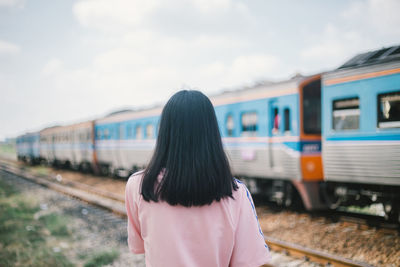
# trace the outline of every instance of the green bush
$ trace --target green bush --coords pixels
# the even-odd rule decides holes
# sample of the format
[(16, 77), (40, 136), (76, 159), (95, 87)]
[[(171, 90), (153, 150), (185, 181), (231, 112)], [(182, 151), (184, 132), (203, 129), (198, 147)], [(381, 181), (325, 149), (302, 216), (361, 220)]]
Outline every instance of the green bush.
[(114, 250), (110, 251), (104, 251), (96, 254), (92, 256), (90, 260), (83, 266), (86, 267), (93, 267), (107, 265), (112, 263), (115, 259), (119, 257), (119, 255), (118, 251)]

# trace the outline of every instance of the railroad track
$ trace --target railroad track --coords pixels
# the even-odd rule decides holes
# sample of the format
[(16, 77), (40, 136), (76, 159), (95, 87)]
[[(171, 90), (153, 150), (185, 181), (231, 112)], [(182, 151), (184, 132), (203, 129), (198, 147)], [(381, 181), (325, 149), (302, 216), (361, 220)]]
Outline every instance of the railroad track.
[[(0, 160), (0, 170), (18, 176), (54, 190), (74, 197), (89, 203), (109, 210), (117, 214), (126, 217), (126, 212), (124, 204), (124, 198), (116, 194), (102, 190), (100, 190), (88, 185), (73, 181), (64, 181), (58, 177), (45, 177), (41, 175), (35, 175), (25, 168), (22, 168), (17, 165), (7, 161)], [(366, 263), (353, 261), (352, 260), (304, 247), (291, 243), (283, 241), (270, 237), (265, 237), (266, 241), (272, 251), (282, 252), (294, 258), (302, 259), (303, 261), (315, 263), (324, 266), (338, 266), (343, 267), (347, 266), (356, 267), (368, 267), (373, 266)], [(285, 265), (264, 265), (264, 267), (287, 266)]]

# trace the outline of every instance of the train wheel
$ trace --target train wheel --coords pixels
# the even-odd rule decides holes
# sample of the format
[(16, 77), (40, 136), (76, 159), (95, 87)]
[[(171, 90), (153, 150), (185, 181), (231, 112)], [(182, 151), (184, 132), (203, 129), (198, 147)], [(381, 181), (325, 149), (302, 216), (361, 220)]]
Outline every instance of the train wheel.
[(297, 190), (292, 183), (287, 182), (286, 185), (285, 192), (285, 196), (284, 205), (289, 208), (295, 210), (303, 210), (304, 208), (303, 202), (300, 195)]
[(321, 196), (326, 205), (331, 209), (336, 209), (341, 203), (341, 199), (337, 196), (334, 194), (334, 190), (333, 188), (329, 188), (327, 184), (326, 183), (322, 183), (320, 187), (321, 189)]
[(400, 224), (400, 205), (396, 205), (392, 206), (391, 204), (386, 204), (384, 205), (385, 209), (386, 216), (388, 220), (389, 221), (395, 223)]

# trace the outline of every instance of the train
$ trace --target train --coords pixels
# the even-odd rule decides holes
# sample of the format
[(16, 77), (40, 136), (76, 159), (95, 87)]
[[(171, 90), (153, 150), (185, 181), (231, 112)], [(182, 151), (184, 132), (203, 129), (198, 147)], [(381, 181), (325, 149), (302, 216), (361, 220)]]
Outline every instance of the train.
[[(277, 82), (267, 82), (210, 96), (215, 109), (225, 150), (231, 164), (234, 175), (243, 179), (253, 194), (261, 194), (281, 205), (290, 206), (300, 202), (307, 210), (334, 209), (340, 206), (358, 205), (363, 206), (381, 202), (389, 219), (400, 221), (400, 45), (398, 45), (356, 55), (337, 69), (308, 76), (297, 75), (288, 80)], [(127, 177), (132, 173), (145, 167), (151, 156), (155, 145), (162, 105), (149, 108), (116, 112), (101, 118), (72, 125), (50, 127), (35, 133), (28, 133), (17, 137), (17, 149), (18, 159), (35, 163), (43, 162), (57, 166), (65, 166), (84, 171), (92, 171), (100, 174)]]

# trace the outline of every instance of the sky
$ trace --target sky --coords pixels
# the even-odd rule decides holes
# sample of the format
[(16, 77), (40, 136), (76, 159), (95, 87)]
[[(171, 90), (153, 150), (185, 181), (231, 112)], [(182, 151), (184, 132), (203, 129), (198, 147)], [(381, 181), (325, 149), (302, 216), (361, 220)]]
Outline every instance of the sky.
[(163, 103), (175, 92), (183, 88), (197, 89), (209, 95), (222, 91), (236, 89), (263, 81), (276, 81), (288, 79), (298, 73), (306, 75), (334, 69), (358, 53), (400, 44), (400, 0), (304, 0), (300, 1), (274, 0), (112, 0), (0, 0), (0, 140), (13, 137), (28, 131), (37, 131), (45, 127), (57, 124), (68, 124), (97, 118), (120, 109), (145, 107)]

